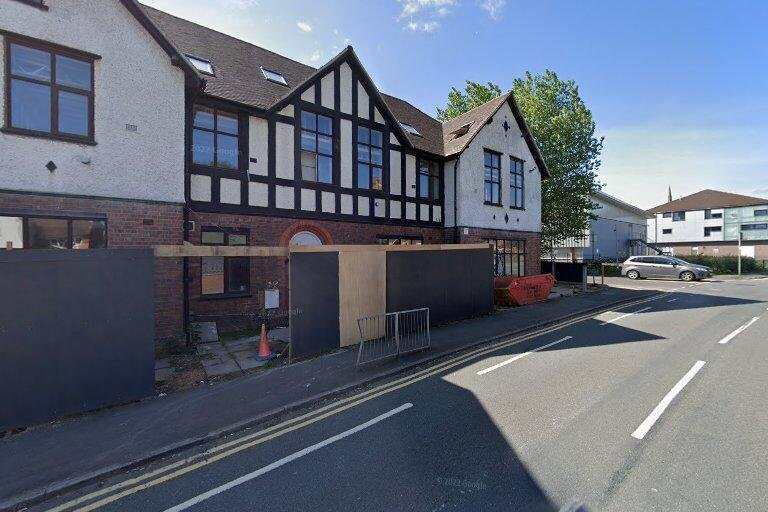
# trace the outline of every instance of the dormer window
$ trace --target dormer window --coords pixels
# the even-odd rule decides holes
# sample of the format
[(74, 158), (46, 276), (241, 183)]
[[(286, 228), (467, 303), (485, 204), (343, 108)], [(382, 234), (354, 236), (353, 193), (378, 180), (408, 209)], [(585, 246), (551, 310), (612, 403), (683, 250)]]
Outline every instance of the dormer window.
[(202, 73), (209, 75), (214, 75), (214, 70), (211, 62), (207, 60), (197, 57), (190, 55), (186, 55), (188, 59), (195, 69)]
[(411, 125), (406, 123), (400, 122), (401, 127), (408, 133), (418, 136), (422, 136), (422, 135), (416, 128)]
[(451, 132), (451, 134), (454, 139), (460, 138), (468, 133), (472, 123), (468, 123)]
[(262, 75), (268, 80), (275, 83), (286, 86), (288, 85), (286, 80), (283, 75), (278, 72), (274, 71), (261, 67)]

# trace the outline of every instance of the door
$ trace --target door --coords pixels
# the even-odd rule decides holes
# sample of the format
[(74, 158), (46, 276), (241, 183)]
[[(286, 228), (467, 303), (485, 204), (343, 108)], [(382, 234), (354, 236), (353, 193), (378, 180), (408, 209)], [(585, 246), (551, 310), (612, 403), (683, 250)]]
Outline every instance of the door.
[(674, 261), (668, 258), (662, 257), (657, 257), (655, 262), (653, 266), (654, 270), (656, 273), (656, 277), (667, 278), (677, 278), (677, 268)]

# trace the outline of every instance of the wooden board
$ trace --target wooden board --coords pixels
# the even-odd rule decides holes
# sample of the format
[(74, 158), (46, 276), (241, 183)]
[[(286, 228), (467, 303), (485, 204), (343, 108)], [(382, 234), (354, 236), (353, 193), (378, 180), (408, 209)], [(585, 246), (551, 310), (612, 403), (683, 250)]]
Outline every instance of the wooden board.
[(340, 342), (341, 347), (357, 344), (359, 340), (357, 318), (374, 315), (384, 314), (386, 309), (386, 251), (370, 251), (366, 252), (339, 252), (339, 320)]

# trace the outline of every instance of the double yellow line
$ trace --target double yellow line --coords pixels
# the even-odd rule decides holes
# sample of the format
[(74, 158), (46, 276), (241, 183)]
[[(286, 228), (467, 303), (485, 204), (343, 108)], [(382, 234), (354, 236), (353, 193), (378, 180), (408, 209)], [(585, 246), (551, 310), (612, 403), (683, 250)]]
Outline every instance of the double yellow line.
[[(91, 511), (131, 495), (169, 481), (291, 432), (305, 427), (379, 397), (456, 367), (476, 358), (579, 323), (612, 309), (608, 307), (601, 310), (585, 314), (552, 326), (492, 344), (440, 362), (429, 367), (350, 397), (345, 398), (310, 412), (262, 430), (216, 446), (204, 452), (183, 459), (155, 470), (79, 497), (48, 510), (48, 512), (62, 512), (74, 510), (81, 512)], [(659, 295), (620, 305), (621, 309), (658, 299), (665, 294)]]

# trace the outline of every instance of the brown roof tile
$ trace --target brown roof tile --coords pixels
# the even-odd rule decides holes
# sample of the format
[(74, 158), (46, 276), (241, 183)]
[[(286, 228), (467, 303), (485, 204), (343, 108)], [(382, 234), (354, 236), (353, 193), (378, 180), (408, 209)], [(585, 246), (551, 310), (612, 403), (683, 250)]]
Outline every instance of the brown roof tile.
[(760, 205), (768, 204), (768, 199), (742, 195), (720, 191), (708, 189), (671, 201), (648, 210), (648, 214), (662, 213), (676, 211), (685, 211), (747, 206)]

